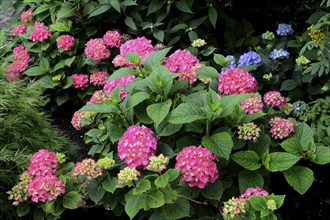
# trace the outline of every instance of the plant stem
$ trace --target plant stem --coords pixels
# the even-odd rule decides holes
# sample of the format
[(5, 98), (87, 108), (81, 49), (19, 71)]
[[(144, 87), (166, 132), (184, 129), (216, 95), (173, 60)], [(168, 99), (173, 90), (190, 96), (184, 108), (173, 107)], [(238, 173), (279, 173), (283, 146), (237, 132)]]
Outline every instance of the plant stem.
[(177, 196), (188, 200), (195, 203), (203, 205), (208, 205), (204, 202), (202, 202), (192, 199), (192, 198), (181, 195), (177, 195)]

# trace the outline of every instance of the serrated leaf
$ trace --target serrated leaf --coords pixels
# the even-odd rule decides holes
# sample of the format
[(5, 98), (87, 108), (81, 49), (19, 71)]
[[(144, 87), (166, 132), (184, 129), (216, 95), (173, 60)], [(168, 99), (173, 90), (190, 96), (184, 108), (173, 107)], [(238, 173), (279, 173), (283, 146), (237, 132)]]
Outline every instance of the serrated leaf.
[(155, 182), (155, 185), (159, 188), (165, 188), (169, 181), (169, 177), (168, 173), (165, 173), (161, 175), (156, 178), (154, 184)]
[(250, 204), (255, 210), (260, 211), (267, 209), (267, 204), (266, 206), (267, 200), (262, 196), (250, 196), (248, 199), (248, 200)]
[(101, 6), (94, 10), (88, 17), (89, 18), (97, 16), (104, 13), (110, 9), (112, 7), (109, 5), (101, 5)]
[(314, 180), (314, 174), (312, 170), (306, 167), (299, 166), (295, 166), (285, 171), (284, 174), (285, 178), (289, 184), (290, 185), (299, 193), (302, 195), (310, 188)]
[[(108, 192), (114, 193), (114, 192), (116, 189), (118, 181), (117, 178), (113, 177), (112, 177), (108, 175), (102, 182), (102, 187)], [(98, 130), (95, 131), (98, 132)]]
[(154, 37), (161, 42), (163, 42), (165, 34), (164, 35), (164, 31), (157, 29), (155, 31), (154, 29), (153, 36)]
[(177, 132), (181, 129), (182, 125), (183, 124), (173, 124), (163, 121), (155, 128), (155, 132), (158, 134), (156, 135), (161, 137), (165, 136), (169, 136), (176, 133)]
[(74, 15), (74, 10), (76, 9), (69, 7), (65, 7), (61, 8), (57, 13), (57, 17), (56, 15), (57, 19), (58, 19), (70, 17)]
[(132, 191), (131, 191), (125, 195), (126, 204), (125, 205), (125, 211), (130, 218), (131, 219), (133, 219), (136, 214), (138, 213), (141, 208), (143, 208), (144, 198), (144, 197), (142, 194), (138, 195), (133, 195)]
[(254, 94), (237, 94), (233, 95), (223, 96), (220, 101), (221, 101), (221, 106), (223, 109), (223, 110), (220, 115), (220, 116), (224, 117), (229, 115), (234, 112), (233, 111), (236, 106), (240, 104), (240, 103), (248, 98), (249, 98)]
[(100, 104), (88, 104), (84, 106), (80, 109), (78, 111), (92, 112), (97, 113), (106, 113), (117, 112), (118, 110), (118, 108), (114, 105), (110, 103), (102, 103)]
[(166, 219), (178, 219), (191, 216), (190, 215), (190, 203), (186, 200), (182, 199), (178, 199), (172, 204), (166, 204), (162, 207), (163, 215), (164, 215)]
[(202, 145), (207, 148), (213, 153), (218, 156), (221, 157), (228, 159), (230, 155), (231, 151), (233, 147), (233, 141), (231, 135), (226, 132), (221, 132), (215, 134), (210, 137), (211, 136), (204, 136), (202, 139)]
[(118, 0), (110, 0), (110, 2), (109, 2), (112, 7), (119, 13), (121, 13), (121, 8), (120, 4)]
[(221, 198), (224, 191), (224, 189), (220, 181), (218, 179), (213, 183), (208, 183), (202, 191), (202, 195), (206, 198), (209, 199), (213, 199), (219, 201), (220, 201)]
[(283, 152), (276, 152), (269, 154), (269, 156), (270, 160), (269, 161), (269, 167), (265, 166), (269, 171), (274, 172), (280, 171), (284, 171), (290, 168), (291, 167), (301, 159), (301, 157), (289, 153)]
[(143, 179), (139, 181), (136, 186), (133, 190), (133, 195), (138, 195), (148, 191), (150, 188), (151, 190), (151, 184), (149, 180)]
[(30, 204), (28, 203), (22, 203), (18, 205), (16, 210), (18, 217), (21, 217), (27, 214), (30, 210)]
[(241, 151), (234, 153), (236, 154), (231, 155), (231, 159), (232, 159), (237, 163), (243, 167), (249, 170), (256, 170), (260, 168), (261, 166), (261, 164), (259, 162), (259, 157), (257, 153), (253, 151), (249, 150), (245, 151)]
[(157, 103), (148, 106), (146, 110), (147, 110), (147, 113), (151, 119), (155, 122), (155, 127), (159, 127), (158, 126), (165, 118), (168, 114), (170, 110), (171, 104), (172, 106), (172, 102), (170, 99), (165, 102)]
[(330, 147), (324, 146), (316, 146), (316, 156), (314, 160), (312, 160), (314, 163), (322, 165), (330, 163)]
[(280, 144), (284, 150), (288, 152), (289, 153), (299, 156), (300, 155), (300, 151), (302, 147), (301, 143), (300, 142), (297, 138), (289, 138), (287, 139), (281, 143)]
[(136, 72), (137, 71), (131, 68), (125, 67), (123, 68), (121, 68), (115, 71), (109, 76), (108, 81), (113, 80), (126, 76), (130, 75), (134, 75)]
[(147, 15), (148, 16), (152, 13), (156, 12), (157, 11), (163, 7), (166, 2), (167, 1), (160, 1), (162, 2), (156, 1), (150, 1), (148, 8)]
[(183, 103), (181, 104), (173, 110), (172, 110), (168, 116), (168, 117), (167, 121), (173, 124), (179, 124), (190, 123), (198, 120), (205, 119), (205, 116), (202, 115), (202, 111), (196, 104), (192, 103)]
[(144, 92), (140, 91), (142, 92), (138, 92), (132, 95), (127, 97), (126, 100), (127, 98), (127, 110), (134, 107), (135, 106), (139, 104), (149, 98), (150, 98), (150, 95), (148, 93)]
[(291, 91), (297, 87), (299, 83), (297, 80), (288, 79), (288, 80), (283, 81), (281, 86), (280, 91)]
[(82, 201), (82, 197), (78, 192), (72, 191), (64, 195), (63, 200), (63, 207), (67, 209), (76, 209), (78, 207), (78, 203)]
[(45, 74), (47, 72), (44, 69), (38, 66), (34, 66), (36, 67), (32, 67), (22, 73), (25, 75), (30, 76), (37, 76)]
[(144, 202), (145, 201), (144, 205), (144, 209), (147, 210), (151, 208), (158, 208), (164, 205), (165, 203), (164, 196), (162, 192), (160, 191), (153, 191), (146, 195)]
[(102, 186), (102, 185), (97, 182), (97, 181), (93, 179), (88, 185), (87, 184), (86, 190), (90, 199), (97, 204), (103, 197), (105, 193), (105, 191)]
[(132, 17), (127, 16), (125, 19), (125, 24), (129, 27), (134, 30), (137, 30), (136, 24), (134, 22), (132, 18)]
[(264, 182), (263, 178), (261, 174), (255, 171), (246, 170), (242, 170), (239, 174), (238, 176), (239, 184), (239, 189), (241, 194), (243, 194), (247, 188), (253, 187), (253, 188), (257, 186), (261, 188), (263, 188)]
[(175, 4), (177, 8), (181, 11), (186, 13), (190, 13), (193, 14), (193, 11), (192, 11), (187, 3), (187, 1), (183, 0), (179, 0), (181, 1), (175, 1)]

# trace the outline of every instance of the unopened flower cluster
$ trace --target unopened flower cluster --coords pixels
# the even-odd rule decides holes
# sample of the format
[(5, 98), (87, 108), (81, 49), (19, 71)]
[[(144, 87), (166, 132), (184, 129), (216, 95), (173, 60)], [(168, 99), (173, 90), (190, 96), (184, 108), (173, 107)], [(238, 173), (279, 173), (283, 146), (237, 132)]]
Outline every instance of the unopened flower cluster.
[(311, 63), (309, 62), (311, 61), (304, 56), (303, 55), (299, 56), (298, 58), (296, 58), (295, 62), (296, 60), (297, 65), (305, 65), (309, 63)]
[(294, 124), (291, 120), (278, 117), (275, 117), (271, 119), (269, 123), (270, 123), (271, 127), (270, 131), (271, 135), (274, 139), (282, 139), (289, 136), (293, 131), (294, 133)]
[(201, 38), (194, 40), (191, 45), (191, 46), (196, 48), (201, 47), (205, 45), (206, 45), (206, 41), (203, 39), (199, 39)]
[(275, 37), (274, 33), (270, 31), (266, 31), (266, 32), (262, 34), (262, 39), (267, 40), (273, 40)]
[(109, 169), (115, 166), (115, 160), (111, 158), (107, 157), (106, 157), (99, 159), (96, 163), (96, 164), (104, 169)]
[(312, 25), (311, 26), (307, 28), (308, 32), (308, 34), (314, 42), (318, 44), (322, 44), (323, 43), (325, 39), (325, 35), (321, 30), (317, 29)]
[(215, 160), (217, 159), (215, 155), (208, 149), (201, 146), (195, 147), (197, 146), (189, 146), (185, 147), (177, 154), (175, 168), (180, 170), (181, 176), (182, 181), (187, 182), (190, 187), (197, 187), (201, 189), (205, 187), (207, 183), (214, 183), (218, 177), (218, 172)]
[(92, 158), (87, 158), (79, 162), (76, 163), (72, 173), (71, 175), (74, 176), (85, 176), (87, 180), (90, 180), (98, 177), (103, 175), (103, 168), (96, 163)]
[(165, 169), (168, 167), (166, 167), (169, 161), (169, 157), (165, 156), (162, 154), (161, 154), (157, 156), (151, 156), (149, 159), (149, 163), (146, 169), (155, 172), (161, 172)]
[(117, 176), (118, 180), (118, 186), (122, 186), (121, 185), (130, 183), (131, 181), (138, 180), (138, 176), (142, 175), (140, 173), (140, 172), (135, 169), (135, 168), (126, 167), (122, 170), (120, 170)]
[(254, 143), (256, 143), (258, 138), (260, 137), (260, 134), (261, 130), (254, 122), (251, 122), (238, 126), (238, 130), (237, 132), (239, 136), (238, 138), (240, 139), (247, 140), (253, 140)]

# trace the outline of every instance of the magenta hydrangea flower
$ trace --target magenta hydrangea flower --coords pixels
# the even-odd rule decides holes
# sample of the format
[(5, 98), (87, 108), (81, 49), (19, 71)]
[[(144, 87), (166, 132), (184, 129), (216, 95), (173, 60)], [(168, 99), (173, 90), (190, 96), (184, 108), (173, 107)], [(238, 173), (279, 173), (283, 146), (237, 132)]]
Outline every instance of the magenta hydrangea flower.
[(141, 65), (143, 65), (146, 59), (154, 50), (150, 40), (149, 40), (144, 37), (139, 37), (139, 38), (128, 40), (123, 44), (120, 47), (120, 54), (117, 55), (113, 61), (114, 66), (116, 67), (121, 66), (125, 66), (134, 68), (138, 67), (127, 61), (125, 57), (127, 53), (131, 52), (135, 52), (136, 53), (141, 57), (143, 57), (142, 62), (141, 60)]
[(85, 116), (86, 112), (82, 112), (76, 111), (73, 115), (71, 121), (72, 126), (77, 130), (80, 130), (84, 128), (86, 126), (82, 125), (81, 121), (84, 116)]
[(263, 103), (261, 98), (259, 97), (254, 96), (247, 99), (240, 103), (240, 105), (244, 110), (245, 114), (253, 114), (257, 112), (263, 112)]
[(28, 26), (25, 24), (21, 24), (13, 28), (12, 33), (13, 36), (19, 36), (26, 33), (28, 29)]
[(38, 41), (42, 42), (47, 39), (51, 36), (51, 32), (46, 28), (45, 28), (43, 23), (41, 22), (36, 22), (34, 25), (34, 30), (30, 35), (30, 40), (34, 41)]
[(7, 71), (6, 73), (7, 77), (7, 81), (10, 82), (21, 80), (23, 77), (23, 75), (19, 72), (11, 72)]
[(233, 68), (235, 69), (230, 69), (226, 71), (220, 76), (219, 81), (220, 84), (218, 88), (219, 91), (224, 93), (228, 95), (237, 94), (245, 94), (257, 92), (258, 88), (258, 84), (255, 78), (245, 70), (238, 68)]
[(96, 178), (103, 175), (103, 168), (96, 163), (92, 158), (87, 158), (79, 162), (77, 162), (71, 175), (74, 176), (81, 176), (86, 175), (86, 179), (89, 180)]
[(91, 98), (90, 97), (90, 101), (85, 104), (91, 104), (95, 103), (99, 104), (103, 103), (108, 100), (110, 100), (110, 98), (107, 91), (103, 90), (96, 90), (93, 94)]
[(277, 117), (275, 117), (271, 119), (269, 123), (270, 123), (271, 127), (270, 131), (271, 135), (274, 139), (282, 139), (289, 136), (293, 131), (294, 133), (294, 124), (291, 120)]
[(121, 90), (120, 93), (120, 98), (123, 99), (128, 95), (128, 93), (124, 91), (124, 87), (129, 83), (135, 79), (135, 76), (133, 75), (129, 75), (117, 79), (108, 81), (104, 86), (103, 89), (108, 91), (109, 96), (110, 96), (113, 89), (120, 85)]
[(121, 46), (123, 39), (122, 35), (117, 31), (107, 31), (103, 37), (103, 38), (105, 45), (109, 46), (111, 48), (115, 47), (119, 48)]
[(21, 60), (27, 63), (31, 61), (32, 60), (27, 49), (24, 46), (20, 45), (18, 46), (17, 46), (13, 49), (14, 59), (17, 60)]
[(58, 163), (57, 159), (56, 154), (55, 152), (51, 152), (45, 149), (41, 149), (33, 155), (30, 161), (30, 165), (27, 170), (30, 175), (36, 176), (55, 175), (57, 171), (58, 167)]
[(22, 13), (20, 17), (21, 19), (21, 21), (26, 22), (31, 21), (35, 14), (30, 9)]
[(62, 36), (61, 36), (57, 42), (57, 44), (58, 48), (62, 48), (65, 51), (67, 51), (71, 49), (74, 45), (74, 37), (73, 37), (69, 35), (64, 35)]
[(282, 96), (280, 92), (276, 91), (270, 91), (266, 93), (265, 93), (263, 97), (263, 99), (266, 105), (269, 106), (281, 108), (287, 105), (286, 99)]
[(18, 73), (16, 72), (20, 73), (24, 71), (28, 68), (28, 63), (22, 60), (16, 60), (8, 66), (7, 71), (7, 72), (12, 73)]
[(270, 194), (267, 191), (257, 186), (258, 187), (252, 188), (253, 187), (246, 189), (246, 190), (239, 198), (243, 199), (247, 199), (251, 196), (261, 196), (266, 197)]
[(189, 184), (190, 187), (197, 187), (201, 189), (205, 187), (207, 183), (214, 183), (218, 177), (218, 172), (216, 164), (214, 160), (218, 158), (210, 151), (208, 149), (201, 146), (195, 147), (197, 146), (189, 146), (185, 147), (177, 154), (175, 168), (181, 170), (181, 179)]
[(95, 38), (97, 39), (93, 39), (89, 40), (86, 44), (86, 47), (84, 51), (87, 57), (91, 58), (93, 60), (98, 62), (109, 58), (110, 56), (110, 52), (102, 38)]
[(97, 71), (99, 72), (95, 72), (90, 75), (90, 83), (91, 83), (95, 86), (104, 86), (104, 85), (106, 82), (109, 76), (109, 73), (105, 71)]
[(65, 194), (65, 183), (57, 178), (57, 176), (53, 175), (46, 175), (44, 176), (37, 176), (29, 183), (27, 188), (29, 196), (31, 196), (31, 200), (37, 203), (40, 201), (43, 202), (55, 200), (60, 194)]
[(83, 90), (88, 87), (88, 75), (86, 74), (73, 74), (72, 76), (73, 84), (75, 88), (81, 88), (79, 89)]
[(179, 75), (179, 80), (186, 80), (191, 84), (197, 80), (198, 71), (197, 73), (196, 69), (202, 66), (202, 64), (200, 64), (198, 59), (188, 51), (178, 49), (172, 54), (167, 58), (165, 60), (166, 64), (165, 65), (171, 72), (180, 74)]
[(145, 169), (148, 166), (150, 157), (154, 156), (157, 146), (157, 139), (153, 135), (153, 131), (147, 127), (143, 126), (130, 126), (119, 141), (118, 144), (118, 155), (121, 160), (124, 160), (128, 167), (133, 168), (141, 168)]

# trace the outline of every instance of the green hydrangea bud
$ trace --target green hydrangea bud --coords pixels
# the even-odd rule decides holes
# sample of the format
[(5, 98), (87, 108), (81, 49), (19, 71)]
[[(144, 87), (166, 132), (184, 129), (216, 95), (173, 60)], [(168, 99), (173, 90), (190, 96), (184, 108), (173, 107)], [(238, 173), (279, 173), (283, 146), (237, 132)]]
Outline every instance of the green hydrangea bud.
[(283, 107), (280, 109), (287, 115), (289, 115), (291, 113), (293, 105), (290, 103), (288, 103)]
[(259, 136), (260, 138), (260, 133), (261, 129), (253, 122), (248, 122), (250, 123), (246, 123), (240, 126), (238, 126), (238, 131), (239, 139), (249, 140), (253, 140), (254, 143), (256, 143)]
[(271, 44), (267, 44), (266, 47), (266, 48), (270, 50), (273, 46)]
[(153, 156), (149, 158), (149, 165), (145, 168), (147, 169), (154, 172), (160, 172), (165, 169), (169, 161), (169, 157), (165, 156), (162, 154), (161, 154), (157, 156)]
[(320, 89), (325, 92), (329, 91), (329, 87), (328, 86), (324, 86)]
[(59, 164), (64, 163), (66, 161), (66, 157), (65, 154), (60, 153), (56, 152), (56, 157)]
[(272, 78), (272, 74), (270, 72), (269, 74), (265, 74), (263, 75), (263, 79), (270, 80)]
[(266, 40), (273, 40), (275, 37), (274, 33), (269, 31), (266, 31), (266, 32), (262, 34), (262, 38)]
[(194, 40), (191, 45), (193, 47), (198, 48), (196, 47), (201, 47), (205, 45), (206, 45), (206, 41), (203, 39), (199, 39), (201, 38)]
[(103, 167), (105, 169), (109, 169), (115, 166), (115, 160), (111, 158), (107, 157), (103, 158), (102, 158), (97, 161), (97, 165)]
[(300, 56), (299, 57), (295, 59), (295, 61), (297, 64), (298, 65), (305, 65), (309, 63), (310, 63), (310, 59), (309, 61), (305, 56), (302, 55)]
[(276, 206), (277, 205), (275, 201), (272, 199), (268, 199), (270, 200), (267, 200), (266, 204), (268, 209), (271, 209), (269, 210), (273, 211), (277, 209)]
[(136, 168), (125, 167), (124, 169), (119, 171), (117, 178), (118, 176), (118, 184), (119, 186), (123, 184), (128, 184), (134, 180), (138, 180), (138, 176), (142, 175), (140, 173), (140, 172), (135, 169)]
[(53, 79), (51, 80), (55, 81), (59, 81), (61, 79), (61, 75), (57, 75), (51, 78)]

